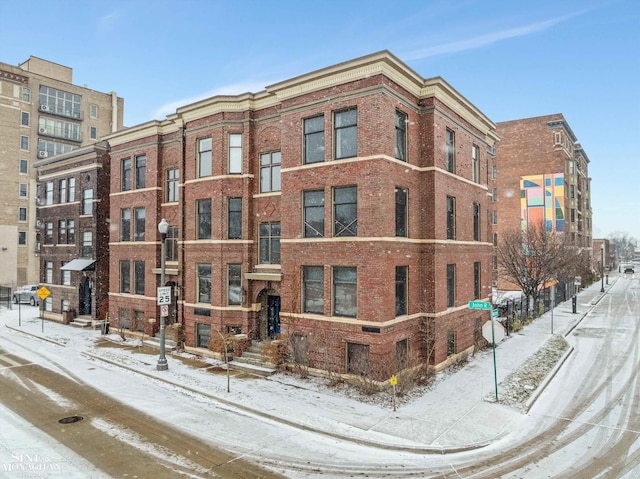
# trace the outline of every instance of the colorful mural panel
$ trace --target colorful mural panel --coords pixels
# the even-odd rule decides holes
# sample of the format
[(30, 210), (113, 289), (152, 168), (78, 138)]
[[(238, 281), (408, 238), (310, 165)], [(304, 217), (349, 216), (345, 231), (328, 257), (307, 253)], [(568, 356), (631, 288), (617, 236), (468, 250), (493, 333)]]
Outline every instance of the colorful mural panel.
[(565, 207), (564, 200), (565, 189), (563, 172), (555, 174), (544, 174), (525, 176), (520, 178), (521, 201), (521, 224), (524, 229), (529, 224), (544, 222), (545, 226), (548, 231), (564, 232), (565, 225), (564, 208)]

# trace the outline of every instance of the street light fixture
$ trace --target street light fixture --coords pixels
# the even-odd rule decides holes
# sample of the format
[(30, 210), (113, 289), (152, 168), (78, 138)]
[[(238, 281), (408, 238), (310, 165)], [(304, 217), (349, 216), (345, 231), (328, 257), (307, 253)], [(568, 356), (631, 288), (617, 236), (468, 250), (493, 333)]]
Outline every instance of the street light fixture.
[[(158, 225), (158, 230), (161, 236), (161, 275), (160, 284), (163, 288), (165, 284), (165, 274), (166, 240), (167, 232), (168, 234), (169, 224), (164, 217)], [(160, 352), (157, 364), (157, 370), (161, 371), (169, 369), (165, 353), (165, 315), (163, 315), (161, 310), (160, 317)]]
[(601, 291), (603, 294), (605, 290), (604, 287), (604, 242), (602, 242), (601, 245)]

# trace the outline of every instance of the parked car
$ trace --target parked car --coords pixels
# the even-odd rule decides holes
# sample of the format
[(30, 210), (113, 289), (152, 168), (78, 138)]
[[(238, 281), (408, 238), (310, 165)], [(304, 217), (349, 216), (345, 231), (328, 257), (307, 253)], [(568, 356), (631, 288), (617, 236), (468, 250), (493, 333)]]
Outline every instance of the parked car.
[(633, 265), (627, 264), (629, 265), (625, 265), (624, 269), (624, 273), (627, 274), (633, 274), (635, 273)]
[(37, 285), (25, 285), (16, 290), (13, 294), (12, 298), (13, 304), (22, 303), (28, 303), (33, 306), (39, 305), (40, 299), (37, 293), (39, 286)]

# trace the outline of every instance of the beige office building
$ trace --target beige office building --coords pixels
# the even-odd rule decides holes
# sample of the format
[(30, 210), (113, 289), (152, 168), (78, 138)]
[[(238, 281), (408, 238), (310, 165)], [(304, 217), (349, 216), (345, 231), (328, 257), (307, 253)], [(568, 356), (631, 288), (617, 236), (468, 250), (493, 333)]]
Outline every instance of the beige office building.
[(70, 152), (84, 145), (97, 142), (104, 136), (123, 127), (123, 101), (115, 92), (104, 93), (73, 84), (71, 68), (32, 56), (28, 60), (16, 66), (0, 62), (0, 175), (2, 179), (0, 194), (0, 285), (13, 287), (42, 281), (39, 258), (41, 227), (38, 217), (37, 173), (33, 167), (34, 162), (62, 153)]

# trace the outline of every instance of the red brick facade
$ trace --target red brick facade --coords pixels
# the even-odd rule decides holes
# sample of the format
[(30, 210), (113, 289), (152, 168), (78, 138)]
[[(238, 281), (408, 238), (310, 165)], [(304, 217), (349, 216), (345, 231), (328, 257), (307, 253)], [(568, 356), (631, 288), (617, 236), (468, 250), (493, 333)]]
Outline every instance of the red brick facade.
[[(377, 380), (427, 361), (434, 366), (471, 347), (489, 313), (469, 310), (468, 301), (488, 298), (491, 291), (492, 236), (489, 179), (496, 126), (440, 78), (424, 80), (386, 51), (269, 86), (264, 92), (230, 97), (216, 97), (180, 108), (163, 122), (150, 122), (112, 135), (110, 275), (110, 312), (115, 326), (118, 314), (141, 317), (148, 334), (157, 330), (157, 324), (146, 321), (159, 316), (155, 297), (159, 279), (161, 241), (156, 226), (163, 217), (178, 231), (178, 260), (166, 263), (166, 280), (179, 288), (171, 316), (184, 325), (189, 346), (198, 346), (198, 323), (225, 333), (240, 331), (253, 339), (269, 338), (269, 317), (279, 316), (279, 337), (304, 343), (304, 360), (312, 367), (343, 373), (368, 371)], [(319, 162), (305, 163), (305, 120), (321, 116), (324, 154)], [(122, 160), (146, 154), (146, 186), (122, 191)], [(144, 239), (121, 241), (121, 211), (142, 207), (146, 210)], [(304, 193), (312, 191), (324, 198), (319, 235), (305, 238)], [(356, 202), (347, 209), (352, 235), (337, 233), (343, 226), (334, 199), (336, 188), (356, 187)], [(305, 268), (312, 265), (324, 274), (312, 313), (304, 312)], [(229, 198), (242, 198), (241, 239), (229, 239)], [(199, 239), (198, 200), (211, 200), (210, 237)], [(407, 192), (407, 235), (397, 235), (397, 188)], [(242, 134), (242, 167), (239, 173), (230, 172), (230, 135)], [(211, 172), (199, 176), (199, 139), (211, 138)], [(167, 203), (167, 170), (179, 170), (180, 200)], [(406, 156), (398, 160), (396, 118), (406, 116)], [(446, 171), (446, 129), (455, 133), (455, 169)], [(447, 239), (447, 196), (455, 197), (455, 236)], [(134, 293), (134, 261), (144, 261), (144, 292)], [(354, 268), (357, 283), (340, 285), (335, 268)], [(198, 265), (210, 267), (210, 295), (202, 295), (203, 282), (198, 280)], [(122, 292), (121, 262), (131, 262), (131, 291)], [(348, 109), (355, 122), (346, 134), (335, 115)], [(448, 303), (447, 267), (455, 264), (453, 305)], [(241, 265), (241, 285), (230, 288), (229, 265)], [(269, 242), (260, 233), (262, 225), (281, 229)], [(336, 145), (355, 147), (354, 152), (336, 160)], [(354, 365), (354, 350), (365, 351), (367, 366)], [(396, 284), (396, 267), (407, 267), (407, 279)], [(396, 315), (397, 297), (406, 299), (406, 311)], [(279, 155), (281, 160), (280, 170), (264, 166)], [(476, 177), (472, 169), (472, 147), (478, 151)], [(270, 178), (273, 191), (260, 192)], [(435, 342), (433, 355), (427, 354), (429, 341)]]

